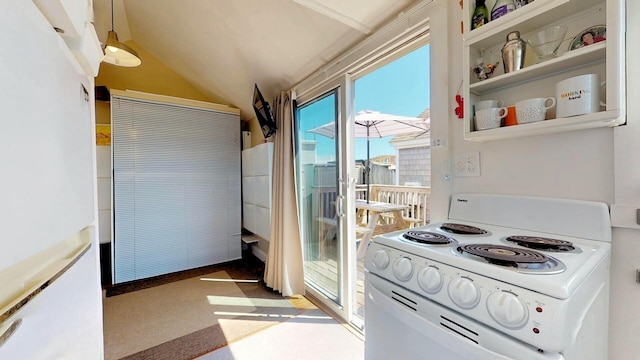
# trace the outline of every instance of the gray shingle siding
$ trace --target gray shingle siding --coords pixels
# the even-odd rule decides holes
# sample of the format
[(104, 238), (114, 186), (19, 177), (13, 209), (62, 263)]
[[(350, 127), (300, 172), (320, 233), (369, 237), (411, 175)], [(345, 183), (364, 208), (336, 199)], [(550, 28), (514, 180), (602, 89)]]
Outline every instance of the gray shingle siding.
[(397, 160), (397, 168), (399, 180), (399, 185), (403, 185), (406, 183), (420, 183), (421, 186), (430, 186), (431, 170), (431, 160), (430, 147), (424, 146), (426, 147), (419, 147), (403, 149), (399, 149), (399, 157)]

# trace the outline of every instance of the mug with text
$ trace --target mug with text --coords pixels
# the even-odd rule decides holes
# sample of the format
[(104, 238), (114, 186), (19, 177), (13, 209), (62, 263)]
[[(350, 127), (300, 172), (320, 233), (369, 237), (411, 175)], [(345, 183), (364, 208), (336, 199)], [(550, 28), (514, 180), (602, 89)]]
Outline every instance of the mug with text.
[(598, 74), (588, 74), (574, 77), (561, 81), (556, 84), (556, 95), (557, 101), (556, 118), (568, 117), (586, 114), (600, 111), (600, 106), (606, 106), (606, 104), (600, 100), (600, 88), (606, 84), (606, 81), (600, 82)]

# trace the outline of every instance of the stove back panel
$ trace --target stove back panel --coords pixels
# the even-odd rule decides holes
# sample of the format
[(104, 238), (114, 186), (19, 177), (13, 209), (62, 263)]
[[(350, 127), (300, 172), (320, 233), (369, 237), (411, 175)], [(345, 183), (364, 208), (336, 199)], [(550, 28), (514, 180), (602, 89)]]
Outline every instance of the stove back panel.
[(505, 195), (483, 194), (456, 194), (452, 196), (449, 214), (449, 221), (458, 220), (547, 233), (607, 242), (611, 242), (611, 225), (608, 205), (604, 203), (566, 199)]

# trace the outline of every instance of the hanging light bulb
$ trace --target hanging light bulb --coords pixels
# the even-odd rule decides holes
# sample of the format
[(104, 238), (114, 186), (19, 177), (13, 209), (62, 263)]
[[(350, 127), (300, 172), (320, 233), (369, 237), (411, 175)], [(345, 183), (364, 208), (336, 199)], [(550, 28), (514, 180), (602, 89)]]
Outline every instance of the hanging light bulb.
[(105, 54), (103, 61), (114, 65), (126, 67), (135, 67), (141, 65), (141, 60), (138, 55), (137, 52), (118, 40), (118, 37), (114, 29), (113, 0), (111, 0), (111, 14), (112, 26), (109, 32), (104, 50)]

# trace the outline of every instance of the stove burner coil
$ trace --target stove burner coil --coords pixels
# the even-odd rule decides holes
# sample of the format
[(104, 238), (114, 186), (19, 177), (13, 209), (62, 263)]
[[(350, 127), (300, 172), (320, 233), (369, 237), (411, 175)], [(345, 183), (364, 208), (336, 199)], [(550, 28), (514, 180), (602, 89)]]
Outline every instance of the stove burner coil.
[(506, 240), (521, 246), (533, 249), (542, 250), (554, 251), (561, 252), (566, 252), (576, 250), (572, 242), (557, 239), (547, 238), (535, 236), (525, 236), (518, 235), (506, 237)]
[(402, 235), (407, 240), (422, 244), (440, 245), (444, 244), (448, 244), (454, 241), (453, 240), (444, 235), (426, 231), (408, 231)]
[(536, 264), (540, 264), (548, 262), (550, 258), (545, 255), (535, 251), (506, 246), (487, 244), (466, 244), (458, 247), (458, 251), (481, 257), (492, 263), (500, 265), (517, 267), (519, 263)]
[(452, 223), (443, 223), (440, 228), (445, 231), (456, 234), (467, 235), (483, 235), (489, 233), (485, 230), (472, 226), (462, 224)]

